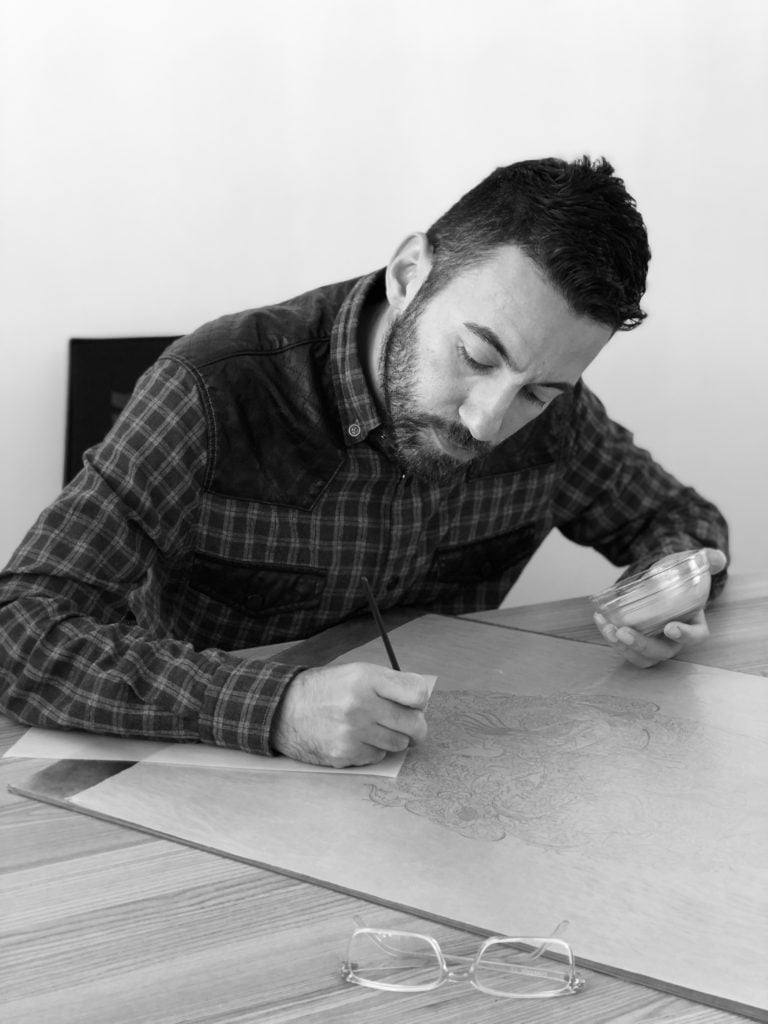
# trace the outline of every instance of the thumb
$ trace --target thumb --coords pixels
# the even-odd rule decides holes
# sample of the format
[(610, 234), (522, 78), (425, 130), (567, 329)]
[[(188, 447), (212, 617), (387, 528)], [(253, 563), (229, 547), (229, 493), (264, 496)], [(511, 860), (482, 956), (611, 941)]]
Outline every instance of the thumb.
[(725, 553), (718, 549), (712, 548), (705, 548), (704, 551), (708, 559), (710, 571), (713, 575), (718, 573), (725, 569), (728, 561)]

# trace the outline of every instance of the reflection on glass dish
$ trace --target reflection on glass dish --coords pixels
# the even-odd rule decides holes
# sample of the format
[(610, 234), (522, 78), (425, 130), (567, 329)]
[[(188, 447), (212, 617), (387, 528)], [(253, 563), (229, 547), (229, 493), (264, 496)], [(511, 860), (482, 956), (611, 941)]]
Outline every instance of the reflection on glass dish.
[(702, 549), (670, 556), (646, 572), (626, 578), (591, 598), (594, 607), (606, 620), (617, 627), (628, 626), (648, 636), (661, 633), (669, 621), (689, 621), (706, 603), (710, 590), (711, 580), (707, 555)]

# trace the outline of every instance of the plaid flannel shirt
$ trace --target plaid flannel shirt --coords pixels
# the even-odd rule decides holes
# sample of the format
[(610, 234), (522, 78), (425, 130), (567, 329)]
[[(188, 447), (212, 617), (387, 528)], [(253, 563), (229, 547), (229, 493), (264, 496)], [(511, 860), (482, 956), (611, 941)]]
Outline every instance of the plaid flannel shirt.
[(411, 605), (454, 614), (497, 606), (549, 531), (557, 527), (571, 540), (594, 547), (614, 563), (635, 570), (668, 553), (704, 545), (727, 549), (727, 527), (716, 508), (660, 468), (581, 383), (556, 399), (535, 421), (451, 481), (430, 484), (409, 477), (389, 454), (357, 354), (357, 328), (364, 300), (383, 288), (381, 273), (323, 288), (279, 305), (216, 320), (173, 346), (140, 381), (125, 412), (103, 443), (86, 454), (84, 470), (42, 514), (0, 577), (0, 707), (23, 723), (167, 740), (198, 741), (268, 754), (272, 722), (282, 694), (300, 668), (276, 660), (244, 661), (231, 651), (306, 636), (366, 610), (360, 577), (369, 576), (382, 606)]

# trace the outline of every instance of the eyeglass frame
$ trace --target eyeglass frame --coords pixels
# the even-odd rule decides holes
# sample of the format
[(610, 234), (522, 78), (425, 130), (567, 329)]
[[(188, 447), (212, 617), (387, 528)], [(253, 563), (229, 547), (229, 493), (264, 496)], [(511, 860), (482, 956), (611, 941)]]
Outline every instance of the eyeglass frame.
[[(345, 981), (381, 991), (406, 992), (420, 992), (433, 991), (447, 982), (467, 981), (480, 992), (498, 997), (525, 999), (538, 999), (577, 994), (584, 988), (585, 981), (577, 971), (574, 954), (569, 944), (562, 939), (551, 937), (547, 938), (496, 936), (486, 937), (475, 956), (445, 953), (437, 939), (426, 934), (401, 930), (358, 926), (350, 938), (348, 947), (348, 958), (341, 964), (341, 974)], [(519, 993), (492, 989), (477, 981), (475, 974), (476, 970), (488, 948), (503, 944), (518, 944), (532, 948), (531, 959), (536, 959), (553, 946), (557, 947), (569, 969), (561, 988), (551, 991), (532, 993)], [(349, 954), (356, 937), (367, 934), (371, 936), (378, 946), (395, 957), (401, 955), (399, 951), (387, 949), (387, 943), (381, 940), (387, 937), (398, 937), (423, 940), (432, 948), (440, 968), (440, 977), (432, 983), (416, 985), (393, 984), (374, 981), (357, 976)], [(551, 976), (547, 970), (510, 965), (510, 969), (522, 975)], [(447, 959), (465, 964), (463, 969), (453, 969), (448, 966)], [(556, 977), (561, 980), (559, 972)]]

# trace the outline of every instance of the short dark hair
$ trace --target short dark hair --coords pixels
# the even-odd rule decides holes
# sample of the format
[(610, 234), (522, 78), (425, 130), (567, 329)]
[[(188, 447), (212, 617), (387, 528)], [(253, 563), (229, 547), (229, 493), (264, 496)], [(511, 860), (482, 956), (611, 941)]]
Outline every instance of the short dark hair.
[(461, 270), (482, 262), (500, 245), (516, 245), (534, 261), (575, 312), (618, 330), (633, 330), (647, 315), (639, 306), (645, 290), (650, 252), (645, 225), (635, 203), (605, 157), (595, 161), (585, 156), (572, 162), (556, 158), (522, 161), (497, 169), (466, 194), (431, 226), (426, 234), (433, 250), (433, 267), (422, 288), (432, 295)]

